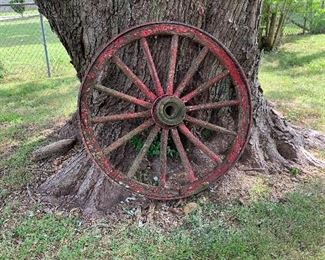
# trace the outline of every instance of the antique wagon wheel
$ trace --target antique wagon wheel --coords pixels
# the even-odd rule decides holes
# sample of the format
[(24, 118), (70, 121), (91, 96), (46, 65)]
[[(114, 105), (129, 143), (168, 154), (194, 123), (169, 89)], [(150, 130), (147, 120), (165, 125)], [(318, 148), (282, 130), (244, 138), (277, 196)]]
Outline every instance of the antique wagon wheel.
[[(171, 22), (160, 22), (141, 25), (122, 33), (108, 43), (99, 53), (91, 64), (85, 76), (80, 90), (79, 107), (80, 126), (84, 145), (94, 161), (112, 180), (133, 191), (153, 199), (166, 200), (186, 197), (205, 189), (213, 181), (228, 171), (236, 162), (246, 145), (251, 125), (251, 104), (249, 87), (241, 68), (229, 51), (213, 37), (200, 29), (183, 24)], [(122, 61), (121, 49), (137, 44), (137, 48), (143, 55), (143, 62), (148, 69), (151, 80), (141, 80), (139, 75)], [(121, 102), (128, 103), (132, 110), (119, 114), (101, 115), (99, 109), (94, 109), (92, 105), (98, 96), (102, 96), (101, 101), (105, 107), (105, 98), (110, 99), (109, 103), (115, 105)], [(161, 66), (157, 68), (152, 50), (149, 46), (160, 41), (169, 42), (165, 54), (169, 63), (165, 67), (165, 82), (161, 81), (159, 73), (163, 70)], [(111, 80), (102, 76), (113, 67), (117, 71), (125, 76), (131, 82), (128, 91), (122, 91), (116, 86), (110, 86)], [(181, 53), (184, 59), (186, 46), (196, 48), (197, 52), (187, 70), (178, 69), (178, 59)], [(116, 136), (112, 136), (110, 143), (102, 143), (98, 128), (112, 127), (117, 123), (121, 130)], [(205, 73), (209, 67), (216, 73), (198, 84), (194, 79), (203, 67)], [(122, 150), (129, 149), (128, 156), (133, 157), (128, 165), (115, 159)], [(227, 91), (227, 99), (215, 100), (215, 97), (222, 97), (222, 91)], [(153, 143), (156, 149), (149, 155)], [(133, 52), (123, 52), (123, 57)], [(228, 119), (231, 123), (225, 123)]]

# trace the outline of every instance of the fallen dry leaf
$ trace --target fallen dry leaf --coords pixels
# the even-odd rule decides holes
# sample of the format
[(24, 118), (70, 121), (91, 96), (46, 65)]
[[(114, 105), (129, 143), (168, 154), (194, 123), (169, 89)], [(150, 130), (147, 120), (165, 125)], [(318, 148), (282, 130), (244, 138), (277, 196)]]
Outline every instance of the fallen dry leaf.
[(198, 204), (193, 202), (191, 202), (184, 206), (183, 210), (186, 215), (188, 215), (198, 208)]
[(169, 208), (168, 211), (174, 214), (178, 215), (182, 215), (182, 211), (177, 208)]

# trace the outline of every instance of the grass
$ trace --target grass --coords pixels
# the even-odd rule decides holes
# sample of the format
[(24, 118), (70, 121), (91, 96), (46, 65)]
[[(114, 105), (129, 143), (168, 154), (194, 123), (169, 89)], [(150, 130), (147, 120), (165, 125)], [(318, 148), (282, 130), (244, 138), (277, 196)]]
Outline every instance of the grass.
[[(288, 194), (280, 204), (268, 200), (270, 188), (263, 178), (258, 179), (251, 191), (252, 203), (248, 205), (235, 204), (231, 205), (218, 205), (208, 201), (198, 203), (200, 207), (184, 218), (184, 223), (171, 231), (166, 230), (158, 223), (152, 223), (139, 228), (137, 221), (127, 222), (120, 221), (113, 228), (106, 222), (91, 226), (85, 225), (81, 218), (60, 212), (45, 213), (42, 205), (26, 205), (23, 201), (9, 198), (20, 193), (23, 188), (32, 183), (35, 177), (28, 169), (31, 152), (45, 140), (49, 128), (70, 116), (76, 109), (78, 82), (71, 67), (64, 67), (69, 57), (64, 56), (61, 75), (50, 79), (28, 71), (34, 71), (34, 66), (24, 67), (28, 73), (16, 73), (21, 69), (20, 65), (30, 63), (30, 54), (40, 51), (34, 37), (24, 36), (24, 31), (10, 22), (8, 25), (15, 27), (13, 35), (4, 34), (4, 29), (0, 26), (0, 63), (4, 65), (2, 78), (0, 65), (0, 259), (32, 259), (36, 258), (75, 259), (96, 259), (100, 258), (117, 259), (263, 259), (325, 259), (324, 218), (325, 204), (323, 182), (317, 179), (311, 184), (302, 186), (299, 191)], [(265, 94), (291, 121), (323, 131), (325, 127), (324, 59), (324, 35), (308, 36), (289, 37), (278, 53), (269, 53), (264, 56), (260, 77)], [(13, 48), (24, 48), (25, 52), (21, 57), (4, 60), (2, 55), (10, 50), (9, 44), (3, 44), (3, 37), (15, 44), (14, 34), (25, 39)], [(292, 169), (291, 174), (295, 176), (300, 174), (300, 169)], [(36, 61), (35, 67), (44, 69), (42, 62)], [(30, 24), (35, 30), (38, 26), (36, 20)], [(49, 44), (57, 44), (56, 40), (49, 39)], [(135, 147), (143, 141), (135, 139)], [(153, 147), (151, 153), (156, 153), (157, 147)]]
[[(34, 77), (47, 77), (47, 69), (45, 59), (45, 55), (42, 37), (39, 17), (32, 18), (0, 21), (0, 62), (7, 76), (11, 76), (17, 82), (23, 74)], [(70, 75), (74, 73), (72, 65), (70, 63), (70, 59), (66, 51), (56, 36), (51, 30), (47, 21), (45, 21), (45, 29), (49, 56), (52, 72), (54, 76)]]
[[(0, 17), (9, 17), (13, 16), (14, 17), (20, 17), (22, 16), (18, 13), (17, 13), (12, 10), (8, 11), (1, 11), (0, 13)], [(25, 17), (33, 15), (38, 15), (39, 13), (37, 9), (37, 8), (34, 7), (34, 9), (29, 9), (31, 8), (26, 7), (24, 12), (23, 15)]]
[(292, 36), (287, 38), (286, 42), (281, 46), (278, 52), (265, 54), (262, 64), (260, 75), (260, 80), (264, 91), (267, 98), (276, 104), (276, 109), (280, 110), (288, 120), (305, 127), (319, 130), (325, 132), (325, 111), (324, 107), (325, 101), (325, 34), (318, 35)]
[[(75, 72), (70, 63), (70, 58), (54, 33), (52, 33), (47, 22), (45, 24), (49, 53), (54, 76), (50, 79), (47, 78), (44, 56), (44, 48), (42, 44), (39, 17), (34, 18), (0, 21), (0, 121), (0, 199), (11, 192), (25, 186), (33, 177), (26, 167), (30, 154), (46, 137), (46, 129), (50, 128), (69, 117), (76, 109), (76, 99), (78, 87), (78, 82), (75, 77)], [(35, 9), (29, 12), (35, 14)]]
[(57, 124), (71, 115), (76, 109), (76, 100), (78, 86), (75, 77), (71, 76), (55, 78), (44, 80), (21, 78), (21, 82), (9, 81), (4, 80), (1, 85), (0, 94), (0, 124), (1, 131), (0, 134), (0, 171), (9, 167), (10, 171), (3, 170), (4, 173), (0, 175), (0, 190), (15, 189), (22, 187), (32, 176), (29, 175), (26, 166), (30, 153), (43, 141), (46, 136), (46, 129)]
[[(150, 147), (147, 153), (147, 156), (151, 157), (158, 156), (160, 153), (160, 148), (161, 142), (160, 144), (160, 139), (159, 135), (158, 135), (153, 142)], [(143, 146), (145, 142), (145, 137), (144, 139), (141, 135), (137, 135), (131, 139), (130, 142), (136, 150), (137, 151), (139, 152)], [(179, 155), (174, 143), (173, 143), (171, 139), (169, 145), (168, 143), (167, 152), (167, 156), (170, 158), (174, 158)]]
[[(138, 258), (144, 258), (149, 257), (153, 259), (163, 256), (170, 259), (217, 259), (222, 258), (231, 259), (235, 258), (252, 259), (283, 257), (292, 258), (316, 255), (320, 253), (318, 245), (324, 241), (321, 231), (324, 227), (324, 217), (321, 213), (324, 208), (324, 198), (319, 194), (314, 194), (308, 198), (301, 194), (295, 193), (288, 196), (288, 202), (281, 204), (266, 202), (259, 202), (249, 207), (243, 207), (238, 205), (222, 208), (212, 205), (201, 205), (201, 209), (189, 216), (184, 225), (169, 234), (155, 230), (134, 228), (125, 232), (123, 237), (117, 238), (114, 254)], [(312, 211), (315, 215), (307, 221)], [(137, 237), (136, 242), (131, 236)], [(207, 221), (209, 215), (212, 220)]]
[[(325, 253), (322, 247), (324, 240), (325, 218), (323, 213), (325, 209), (323, 183), (313, 183), (312, 185), (306, 186), (299, 192), (288, 194), (286, 201), (282, 203), (259, 201), (249, 206), (235, 205), (228, 205), (220, 206), (209, 203), (201, 203), (198, 209), (185, 218), (184, 224), (172, 231), (166, 231), (154, 223), (140, 228), (136, 222), (128, 226), (122, 223), (118, 225), (111, 230), (103, 225), (99, 227), (94, 226), (86, 229), (77, 218), (37, 213), (36, 207), (21, 219), (17, 219), (7, 228), (2, 229), (2, 240), (0, 240), (0, 259), (12, 259), (19, 256), (19, 259), (35, 258), (84, 259), (112, 258), (117, 259), (264, 259), (280, 258), (285, 259), (324, 259)], [(2, 214), (0, 220), (0, 225), (6, 226), (14, 214), (13, 209), (7, 207)]]
[(288, 36), (291, 35), (298, 35), (302, 33), (304, 31), (301, 28), (291, 23), (290, 23), (286, 25), (284, 29), (284, 35)]

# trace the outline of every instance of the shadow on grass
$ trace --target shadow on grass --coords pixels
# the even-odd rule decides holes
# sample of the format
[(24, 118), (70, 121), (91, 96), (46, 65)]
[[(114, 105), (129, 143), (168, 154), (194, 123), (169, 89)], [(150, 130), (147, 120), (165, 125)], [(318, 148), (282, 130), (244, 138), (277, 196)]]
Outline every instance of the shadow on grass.
[[(283, 90), (279, 91), (278, 89), (272, 90), (268, 90), (268, 96), (271, 96), (273, 99), (284, 100), (290, 101), (294, 103), (295, 102), (295, 98), (299, 98), (303, 96), (307, 97), (311, 97), (320, 94), (317, 92), (318, 91), (311, 88), (307, 88), (299, 89), (299, 91), (297, 91), (297, 88), (293, 88), (295, 89), (287, 90)], [(323, 105), (323, 101), (321, 100), (315, 99), (312, 104), (315, 106), (321, 106)]]
[[(325, 52), (321, 51), (311, 54), (305, 55), (301, 52), (294, 52), (286, 51), (282, 50), (282, 52), (269, 54), (267, 57), (268, 65), (264, 65), (263, 69), (267, 72), (272, 72), (276, 71), (281, 74), (286, 73), (284, 74), (290, 75), (295, 72), (291, 71), (291, 69), (295, 69), (299, 67), (304, 67), (308, 69), (304, 72), (300, 72), (299, 75), (304, 76), (308, 76), (320, 74), (324, 73), (319, 65), (319, 68), (310, 67), (307, 65), (316, 60), (320, 60), (325, 58)], [(274, 66), (274, 64), (276, 61), (278, 65)]]
[(297, 43), (299, 41), (306, 39), (308, 40), (311, 36), (311, 34), (297, 34), (295, 35), (289, 35), (284, 38), (284, 42), (283, 42), (284, 44), (289, 43)]

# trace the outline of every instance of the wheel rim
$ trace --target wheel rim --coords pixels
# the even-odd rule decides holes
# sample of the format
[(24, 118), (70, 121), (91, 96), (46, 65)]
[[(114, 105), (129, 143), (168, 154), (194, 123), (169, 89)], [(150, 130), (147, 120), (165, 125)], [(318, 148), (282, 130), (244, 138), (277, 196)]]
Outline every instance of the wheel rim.
[[(81, 134), (86, 149), (95, 163), (106, 173), (109, 178), (126, 188), (153, 199), (166, 200), (187, 197), (207, 188), (210, 184), (228, 171), (237, 161), (245, 147), (248, 139), (251, 125), (251, 106), (250, 93), (247, 81), (238, 63), (226, 48), (210, 35), (197, 28), (183, 24), (167, 22), (169, 23), (154, 23), (142, 25), (131, 29), (119, 35), (107, 44), (99, 53), (91, 64), (85, 75), (81, 88), (79, 98), (79, 115)], [(125, 64), (117, 54), (120, 49), (135, 42), (140, 42), (153, 84), (149, 87)], [(93, 95), (97, 92), (127, 102), (144, 110), (140, 111), (101, 116), (96, 116), (90, 108)], [(109, 61), (113, 64), (131, 80), (132, 86), (140, 91), (145, 98), (132, 96), (115, 89), (100, 84), (100, 75)], [(170, 54), (166, 83), (161, 83), (148, 42), (149, 37), (162, 36), (171, 38), (169, 54)], [(126, 145), (134, 137), (150, 129), (149, 133), (128, 170), (124, 171), (117, 169), (107, 157)], [(144, 120), (139, 125), (106, 146), (102, 147), (94, 129), (98, 124), (107, 124), (118, 121), (126, 122), (128, 120)], [(159, 182), (155, 185), (150, 185), (136, 178), (137, 171), (141, 171), (141, 165), (147, 154), (150, 147), (159, 136)], [(208, 110), (213, 111), (234, 106), (238, 110), (236, 131), (231, 130), (193, 116), (192, 113)], [(178, 52), (181, 47), (179, 41), (184, 38), (190, 39), (202, 47), (180, 82), (175, 82)], [(214, 56), (225, 69), (194, 89), (187, 91), (189, 84), (208, 54)], [(234, 99), (202, 104), (191, 104), (194, 99), (214, 88), (219, 88), (218, 84), (225, 80), (230, 80), (235, 90), (236, 98)], [(219, 155), (205, 144), (192, 130), (190, 126), (203, 128), (224, 136), (225, 140), (232, 140), (225, 155)], [(193, 168), (193, 162), (189, 158), (187, 149), (181, 141), (185, 139), (214, 163), (213, 169), (206, 170), (204, 174), (198, 175)], [(177, 159), (185, 171), (186, 181), (174, 180), (168, 170), (169, 164), (168, 151), (171, 139), (178, 154)]]

